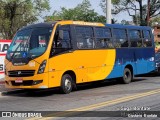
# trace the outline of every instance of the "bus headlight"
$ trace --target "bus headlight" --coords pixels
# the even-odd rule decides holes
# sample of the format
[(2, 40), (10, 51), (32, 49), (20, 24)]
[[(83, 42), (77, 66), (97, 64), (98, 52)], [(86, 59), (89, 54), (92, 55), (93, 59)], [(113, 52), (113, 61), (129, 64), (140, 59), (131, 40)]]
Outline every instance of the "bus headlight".
[(45, 59), (40, 65), (38, 72), (38, 74), (40, 74), (44, 72), (46, 65), (47, 61)]

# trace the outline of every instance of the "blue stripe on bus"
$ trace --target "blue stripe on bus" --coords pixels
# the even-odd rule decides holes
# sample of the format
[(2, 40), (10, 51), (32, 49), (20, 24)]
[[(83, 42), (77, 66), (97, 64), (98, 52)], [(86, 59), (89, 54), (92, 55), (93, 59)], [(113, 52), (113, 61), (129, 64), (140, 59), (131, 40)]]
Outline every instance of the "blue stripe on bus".
[(154, 55), (153, 57), (154, 53), (154, 48), (117, 48), (116, 51), (116, 58), (114, 66), (112, 71), (109, 75), (109, 76), (105, 77), (108, 79), (118, 77), (122, 77), (123, 75), (124, 68), (128, 65), (131, 65), (133, 69), (133, 73), (134, 75), (143, 74), (153, 71), (155, 68)]

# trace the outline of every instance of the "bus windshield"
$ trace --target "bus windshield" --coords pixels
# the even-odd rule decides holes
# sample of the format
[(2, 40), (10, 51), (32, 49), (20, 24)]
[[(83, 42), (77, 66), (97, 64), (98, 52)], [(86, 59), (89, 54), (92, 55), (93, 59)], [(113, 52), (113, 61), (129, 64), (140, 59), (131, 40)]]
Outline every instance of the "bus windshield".
[(41, 55), (46, 51), (49, 41), (52, 30), (52, 28), (32, 28), (30, 29), (26, 29), (18, 31), (14, 38), (7, 53), (7, 57), (8, 59), (19, 58), (25, 58), (29, 57), (33, 58), (37, 57)]

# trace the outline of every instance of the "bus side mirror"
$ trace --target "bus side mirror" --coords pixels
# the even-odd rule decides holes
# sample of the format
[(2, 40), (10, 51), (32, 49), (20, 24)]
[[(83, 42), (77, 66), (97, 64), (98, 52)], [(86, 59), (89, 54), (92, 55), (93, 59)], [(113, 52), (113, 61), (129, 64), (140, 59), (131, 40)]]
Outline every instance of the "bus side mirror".
[(62, 39), (63, 39), (63, 30), (59, 30), (59, 38)]

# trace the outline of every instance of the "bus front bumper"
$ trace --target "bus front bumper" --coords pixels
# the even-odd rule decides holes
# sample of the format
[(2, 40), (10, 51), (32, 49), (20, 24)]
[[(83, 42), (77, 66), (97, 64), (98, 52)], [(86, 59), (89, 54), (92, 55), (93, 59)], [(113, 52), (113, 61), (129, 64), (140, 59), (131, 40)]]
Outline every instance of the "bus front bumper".
[(14, 88), (18, 89), (16, 88), (23, 89), (33, 89), (44, 88), (48, 88), (48, 73), (44, 73), (42, 74), (37, 74), (31, 77), (13, 77), (5, 76), (5, 87), (8, 88)]

